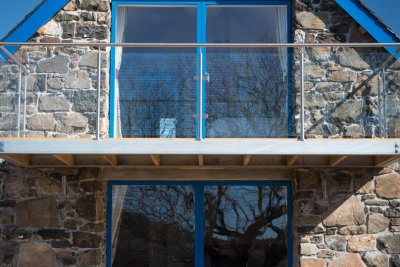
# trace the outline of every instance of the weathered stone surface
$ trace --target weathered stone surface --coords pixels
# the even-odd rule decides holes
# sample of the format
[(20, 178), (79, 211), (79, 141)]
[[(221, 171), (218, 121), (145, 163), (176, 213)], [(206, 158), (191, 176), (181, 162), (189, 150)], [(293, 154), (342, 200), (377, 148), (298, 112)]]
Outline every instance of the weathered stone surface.
[(374, 250), (376, 245), (376, 241), (375, 237), (371, 236), (364, 236), (358, 237), (360, 236), (355, 236), (351, 238), (348, 241), (347, 247), (349, 252), (361, 252), (370, 251)]
[(78, 259), (79, 259), (80, 266), (87, 266), (100, 265), (102, 262), (102, 251), (98, 249), (94, 250), (92, 250), (82, 251), (79, 255)]
[(79, 90), (74, 93), (74, 103), (73, 108), (75, 111), (82, 112), (95, 112), (97, 109), (97, 91), (95, 90)]
[(325, 100), (324, 99), (321, 94), (318, 94), (314, 92), (313, 93), (309, 93), (305, 94), (304, 103), (305, 107), (310, 108), (322, 108), (326, 106)]
[(346, 127), (345, 130), (344, 137), (351, 138), (360, 138), (365, 136), (364, 127), (361, 125), (354, 124), (356, 125), (351, 125)]
[(334, 110), (331, 117), (340, 121), (352, 122), (356, 122), (358, 118), (362, 115), (363, 111), (363, 101), (361, 100), (348, 100)]
[(390, 267), (400, 267), (400, 255), (393, 255), (390, 260)]
[(86, 220), (96, 221), (103, 218), (103, 211), (101, 207), (98, 205), (100, 205), (99, 201), (101, 201), (94, 195), (90, 195), (86, 196), (83, 196), (77, 199), (76, 204), (76, 210), (79, 215), (83, 218), (88, 219)]
[(70, 38), (74, 37), (75, 33), (76, 23), (74, 22), (64, 22), (66, 23), (61, 23), (61, 24), (63, 31), (62, 38)]
[(55, 198), (49, 197), (43, 197), (24, 201), (17, 203), (16, 208), (16, 224), (20, 227), (36, 227), (41, 228), (45, 227), (50, 228), (59, 226), (59, 221)]
[(68, 71), (69, 58), (66, 56), (59, 55), (61, 56), (56, 56), (52, 58), (43, 60), (38, 63), (37, 70), (38, 73), (67, 73)]
[(56, 113), (55, 116), (57, 120), (61, 122), (61, 125), (57, 125), (59, 126), (57, 127), (60, 132), (79, 132), (83, 131), (86, 127), (88, 123), (88, 118), (85, 116), (79, 113), (74, 112), (72, 113)]
[(81, 231), (91, 232), (94, 233), (98, 233), (103, 232), (105, 228), (103, 223), (88, 223), (80, 228)]
[(17, 96), (13, 94), (1, 94), (0, 97), (0, 112), (9, 112), (14, 111), (14, 102), (17, 101)]
[(333, 70), (331, 73), (330, 77), (328, 79), (329, 81), (334, 82), (353, 82), (356, 78), (356, 73), (352, 71), (346, 70)]
[(62, 34), (62, 28), (60, 24), (55, 21), (51, 20), (43, 26), (43, 30), (42, 34), (47, 35), (58, 37), (60, 37)]
[(391, 173), (389, 174), (381, 175), (377, 177), (376, 178), (376, 193), (379, 197), (389, 199), (396, 198), (400, 198), (400, 174), (396, 173)]
[(367, 199), (369, 200), (365, 200), (364, 202), (366, 205), (377, 206), (387, 206), (389, 202), (390, 201), (378, 199)]
[(389, 266), (389, 259), (388, 255), (380, 253), (381, 252), (368, 252), (363, 256), (364, 260), (368, 267), (385, 267)]
[(313, 13), (309, 12), (299, 12), (297, 13), (296, 14), (296, 21), (302, 28), (315, 29), (325, 29), (326, 26), (324, 22), (318, 17)]
[(347, 67), (358, 69), (367, 69), (370, 67), (360, 56), (355, 49), (349, 48), (341, 48), (337, 50), (336, 55), (338, 59), (339, 64), (340, 64)]
[(68, 74), (66, 79), (65, 86), (68, 89), (87, 89), (91, 88), (91, 80), (88, 73), (86, 71), (78, 70), (71, 70)]
[(61, 229), (41, 229), (36, 233), (39, 235), (44, 239), (58, 239), (69, 238), (70, 236), (69, 232), (65, 230)]
[(328, 247), (329, 248), (336, 251), (345, 251), (346, 249), (346, 245), (347, 241), (345, 236), (338, 236), (332, 235), (334, 236), (326, 236), (325, 241)]
[(42, 113), (44, 114), (35, 114), (31, 116), (27, 119), (27, 128), (31, 130), (47, 130), (51, 131), (55, 129), (56, 122), (52, 114), (46, 114)]
[(102, 239), (100, 235), (83, 232), (73, 232), (73, 242), (74, 246), (82, 248), (96, 248), (100, 247), (100, 246)]
[(366, 266), (359, 255), (360, 254), (350, 253), (345, 253), (341, 256), (336, 258), (331, 262), (329, 263), (328, 267), (366, 267)]
[(382, 252), (384, 252), (392, 254), (396, 253), (400, 253), (400, 235), (389, 235), (385, 236), (382, 236), (377, 238), (377, 248)]
[(18, 243), (13, 241), (9, 241), (3, 242), (5, 241), (0, 241), (0, 265), (3, 266), (10, 266), (14, 265), (12, 264), (15, 260), (17, 252), (18, 247)]
[(346, 226), (339, 229), (338, 234), (345, 235), (360, 235), (365, 233), (366, 231), (366, 227), (363, 225), (353, 225), (349, 226)]
[(49, 267), (55, 267), (62, 266), (57, 262), (55, 253), (47, 243), (41, 242), (30, 242), (26, 243), (21, 243), (19, 250), (18, 263), (18, 267), (30, 267), (34, 266)]
[(327, 218), (323, 220), (323, 224), (328, 227), (332, 226), (341, 225), (359, 225), (365, 223), (364, 205), (357, 196), (352, 196), (347, 200), (340, 206), (335, 210), (329, 214)]
[(391, 221), (391, 225), (400, 226), (400, 218), (392, 218)]
[(300, 252), (301, 255), (310, 256), (316, 255), (318, 253), (318, 249), (316, 245), (314, 244), (310, 244), (304, 243), (299, 247), (301, 247)]
[(400, 218), (400, 208), (395, 208), (397, 209), (387, 209), (384, 211), (384, 215), (389, 218)]
[(100, 40), (104, 40), (109, 38), (109, 34), (110, 34), (108, 26), (102, 25), (96, 26), (98, 25), (91, 23), (93, 22), (84, 22), (77, 25), (76, 30), (75, 36), (77, 37), (86, 38), (94, 38)]
[[(96, 51), (88, 51), (80, 58), (79, 62), (79, 66), (89, 67), (93, 68), (97, 68), (98, 64), (98, 52)], [(108, 54), (107, 54), (101, 52), (101, 66), (102, 68), (106, 68), (108, 63)]]
[(68, 111), (70, 107), (70, 105), (64, 95), (43, 95), (39, 100), (39, 111), (51, 112), (52, 111)]
[(17, 122), (17, 115), (15, 114), (10, 114), (10, 113), (0, 117), (0, 130), (16, 130)]
[(58, 90), (63, 88), (64, 86), (64, 82), (60, 79), (62, 78), (49, 78), (47, 81), (47, 87), (50, 89)]
[(36, 193), (40, 196), (46, 196), (55, 195), (61, 192), (61, 187), (59, 182), (53, 180), (48, 178), (43, 178), (45, 179), (38, 179), (35, 181), (35, 185)]
[(394, 119), (390, 119), (388, 123), (388, 137), (397, 138), (399, 138), (400, 136), (400, 119), (396, 118)]
[[(373, 192), (374, 188), (374, 181), (369, 181), (365, 183), (361, 182), (363, 184), (360, 184), (361, 188), (359, 188), (357, 192), (357, 193), (364, 194), (368, 194)], [(359, 184), (360, 182), (360, 181), (358, 178), (356, 183)], [(358, 189), (358, 187), (360, 187), (356, 185)]]
[(301, 258), (301, 267), (325, 267), (326, 265), (326, 261), (325, 259), (311, 258)]
[(320, 79), (324, 78), (325, 74), (325, 70), (321, 67), (318, 65), (310, 65), (305, 67), (305, 75), (312, 79)]
[(101, 11), (106, 12), (104, 11), (109, 11), (110, 7), (109, 2), (106, 0), (81, 0), (80, 3), (80, 8), (85, 10), (96, 11)]
[(383, 231), (387, 229), (389, 225), (390, 220), (382, 215), (378, 213), (373, 213), (368, 216), (368, 233), (378, 233)]

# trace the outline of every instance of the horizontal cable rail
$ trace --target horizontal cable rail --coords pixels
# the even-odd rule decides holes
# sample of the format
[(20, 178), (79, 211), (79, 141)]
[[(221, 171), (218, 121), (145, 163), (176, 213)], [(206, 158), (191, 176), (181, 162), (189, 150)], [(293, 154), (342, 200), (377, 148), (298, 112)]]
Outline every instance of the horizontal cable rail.
[(54, 46), (77, 47), (85, 47), (89, 46), (96, 47), (125, 47), (152, 48), (150, 47), (159, 48), (201, 48), (251, 48), (291, 48), (324, 47), (333, 47), (368, 48), (391, 47), (400, 47), (400, 43), (84, 43), (80, 42), (72, 43), (36, 43), (28, 42), (30, 43), (18, 42), (0, 42), (0, 46)]

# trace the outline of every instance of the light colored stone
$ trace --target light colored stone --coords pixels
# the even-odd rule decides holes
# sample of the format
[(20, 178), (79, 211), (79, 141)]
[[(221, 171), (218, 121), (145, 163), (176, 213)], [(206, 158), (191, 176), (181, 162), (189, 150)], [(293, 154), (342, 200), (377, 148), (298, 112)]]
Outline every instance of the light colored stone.
[(57, 262), (55, 253), (47, 243), (43, 242), (29, 242), (27, 243), (22, 243), (19, 248), (18, 261), (18, 267), (31, 267), (35, 266), (46, 267), (57, 267), (62, 265)]
[(302, 257), (300, 260), (300, 266), (303, 267), (325, 267), (327, 262), (326, 261), (325, 259), (311, 258), (306, 258)]
[(348, 100), (339, 106), (334, 110), (331, 117), (340, 121), (352, 122), (356, 122), (363, 112), (363, 101), (361, 100)]
[(56, 37), (61, 37), (62, 33), (62, 29), (61, 25), (53, 20), (50, 20), (48, 23), (47, 22), (43, 28), (43, 35), (50, 35)]
[(341, 48), (336, 52), (336, 56), (338, 57), (339, 64), (340, 64), (347, 67), (358, 69), (367, 69), (370, 67), (360, 56), (355, 49), (349, 48)]
[(326, 27), (325, 23), (318, 17), (313, 13), (309, 12), (297, 12), (296, 15), (296, 22), (301, 26), (299, 27), (310, 29), (325, 29)]
[(318, 251), (317, 245), (313, 244), (303, 243), (300, 245), (301, 249), (300, 251), (301, 255), (310, 256), (315, 255), (319, 252)]
[(62, 80), (60, 79), (62, 78), (49, 78), (47, 81), (47, 86), (49, 89), (53, 89), (58, 90), (63, 88), (64, 86), (64, 84)]
[(331, 75), (328, 80), (332, 82), (353, 82), (356, 78), (356, 73), (352, 71), (344, 70), (336, 70), (331, 72)]
[(378, 233), (384, 231), (388, 228), (390, 220), (382, 215), (382, 214), (377, 213), (373, 213), (368, 216), (368, 233)]
[(350, 138), (360, 138), (365, 136), (364, 127), (361, 125), (354, 124), (346, 127), (345, 130), (344, 136)]
[(60, 193), (60, 184), (57, 182), (51, 179), (47, 178), (43, 179), (38, 179), (35, 181), (35, 185), (36, 193), (40, 196), (45, 196), (54, 195)]
[(400, 119), (396, 118), (392, 119), (390, 119), (388, 123), (388, 137), (393, 138), (399, 138), (400, 136)]
[(64, 95), (43, 95), (39, 100), (39, 111), (44, 111), (48, 112), (55, 111), (68, 111), (70, 107), (70, 105)]
[(78, 70), (71, 70), (68, 74), (66, 80), (65, 87), (68, 89), (87, 89), (91, 88), (91, 80), (88, 73), (86, 71)]
[(364, 194), (373, 193), (374, 187), (374, 181), (369, 181), (363, 185), (362, 186), (359, 190), (358, 188), (357, 194), (358, 193)]
[(354, 236), (348, 240), (348, 245), (347, 247), (349, 252), (360, 252), (371, 251), (375, 249), (376, 245), (376, 241), (375, 237), (371, 236), (364, 236), (358, 237), (360, 236)]
[(376, 193), (379, 197), (388, 199), (399, 198), (400, 198), (400, 174), (396, 173), (391, 173), (389, 174), (381, 175), (377, 177), (376, 178)]
[(369, 252), (365, 253), (364, 257), (363, 257), (365, 262), (368, 266), (369, 267), (389, 267), (389, 259), (388, 255), (378, 252), (374, 251), (375, 252)]
[(360, 255), (353, 253), (344, 253), (339, 257), (335, 258), (332, 262), (329, 263), (328, 267), (367, 267), (362, 260), (360, 256)]
[(16, 95), (12, 94), (1, 94), (0, 97), (0, 112), (9, 112), (14, 111), (14, 102), (18, 100), (17, 99)]
[[(98, 52), (96, 51), (88, 51), (80, 58), (79, 62), (79, 66), (89, 67), (93, 68), (97, 68), (98, 64)], [(101, 53), (101, 67), (106, 69), (108, 60), (108, 55), (104, 53)]]
[(55, 126), (56, 122), (52, 114), (34, 114), (27, 119), (27, 128), (31, 130), (47, 130), (51, 131), (55, 129)]
[(37, 73), (67, 73), (68, 71), (69, 58), (66, 56), (59, 55), (61, 56), (56, 56), (52, 58), (43, 60), (38, 63), (37, 69)]
[(400, 218), (392, 218), (391, 220), (391, 224), (396, 226), (400, 226)]
[(312, 79), (320, 79), (324, 78), (325, 74), (325, 70), (321, 67), (318, 65), (310, 65), (305, 67), (305, 75)]
[(15, 131), (17, 126), (17, 116), (18, 115), (9, 113), (1, 117), (0, 118), (0, 130), (11, 130)]
[(357, 196), (352, 196), (348, 199), (340, 206), (335, 210), (329, 214), (327, 218), (323, 220), (323, 224), (328, 227), (334, 226), (349, 225), (359, 225), (364, 223), (365, 221), (364, 205), (361, 201)]
[(72, 113), (57, 113), (56, 112), (55, 117), (62, 122), (65, 126), (72, 127), (84, 127), (86, 126), (88, 122), (88, 118), (85, 116), (79, 113), (74, 112)]
[(307, 108), (323, 108), (327, 105), (326, 104), (322, 95), (314, 92), (305, 94), (304, 102), (304, 106)]

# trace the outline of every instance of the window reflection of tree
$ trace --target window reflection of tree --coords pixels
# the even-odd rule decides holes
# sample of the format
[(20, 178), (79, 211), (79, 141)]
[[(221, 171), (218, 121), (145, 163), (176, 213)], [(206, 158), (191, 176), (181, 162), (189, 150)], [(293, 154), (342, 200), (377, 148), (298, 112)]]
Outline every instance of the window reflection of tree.
[(211, 82), (207, 88), (207, 112), (210, 116), (207, 120), (207, 132), (213, 137), (281, 137), (287, 135), (287, 97), (288, 89), (286, 78), (287, 70), (281, 70), (278, 50), (283, 48), (275, 49), (241, 49), (220, 51), (212, 49), (208, 54), (207, 70), (211, 76)]
[[(194, 137), (195, 127), (193, 116), (195, 112), (195, 94), (196, 86), (193, 78), (195, 71), (195, 53), (177, 53), (171, 52), (153, 53), (128, 53), (124, 54), (121, 69), (121, 75), (120, 79), (121, 87), (121, 108), (122, 132), (124, 137), (163, 137), (165, 133), (172, 137)], [(165, 118), (176, 119), (176, 129), (168, 129), (169, 124), (164, 124), (164, 129), (160, 129), (162, 123), (160, 121)], [(176, 131), (173, 133), (168, 133), (171, 131)]]
[(287, 213), (286, 190), (282, 187), (265, 187), (261, 186), (243, 187), (235, 187), (220, 186), (206, 188), (205, 192), (205, 244), (206, 266), (286, 266), (287, 258), (287, 249), (286, 245), (287, 235), (287, 226), (286, 221)]

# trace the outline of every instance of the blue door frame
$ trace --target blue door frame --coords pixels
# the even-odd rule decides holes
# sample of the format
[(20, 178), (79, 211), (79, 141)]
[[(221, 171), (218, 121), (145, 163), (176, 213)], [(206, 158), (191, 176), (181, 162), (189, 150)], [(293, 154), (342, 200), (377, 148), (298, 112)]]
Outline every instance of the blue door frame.
[(182, 185), (189, 185), (194, 187), (195, 191), (195, 263), (194, 267), (204, 267), (204, 187), (208, 185), (223, 186), (221, 185), (234, 186), (282, 186), (287, 188), (287, 226), (288, 230), (287, 247), (287, 255), (288, 267), (293, 266), (292, 227), (292, 183), (288, 181), (209, 181), (175, 181), (109, 181), (107, 188), (107, 228), (106, 251), (106, 266), (111, 267), (112, 247), (112, 231), (111, 227), (112, 223), (112, 187), (120, 185)]
[[(197, 43), (206, 43), (206, 7), (209, 5), (253, 5), (257, 4), (268, 5), (286, 5), (288, 12), (287, 18), (288, 20), (288, 42), (292, 43), (291, 28), (291, 21), (292, 13), (290, 0), (252, 0), (248, 1), (242, 0), (230, 0), (208, 1), (204, 0), (194, 1), (177, 0), (173, 1), (163, 0), (159, 1), (133, 0), (119, 0), (112, 2), (112, 18), (117, 18), (117, 5), (192, 5), (197, 7)], [(115, 49), (112, 47), (111, 52), (110, 77), (110, 115), (109, 134), (110, 138), (115, 138), (115, 120), (116, 116), (115, 111), (115, 94), (114, 90), (115, 84)], [(291, 137), (292, 133), (292, 104), (291, 79), (292, 49), (289, 49), (288, 60), (289, 71), (288, 76), (288, 137)], [(203, 114), (206, 114), (206, 96), (207, 86), (205, 81), (199, 81), (203, 83), (203, 96), (202, 98)], [(116, 19), (112, 19), (111, 43), (115, 43), (116, 39)], [(206, 75), (206, 49), (203, 48), (203, 75)], [(199, 78), (199, 56), (200, 48), (197, 49), (196, 74)], [(202, 131), (202, 138), (206, 138), (206, 122), (203, 116)], [(196, 82), (196, 99), (199, 99), (199, 84)], [(196, 120), (196, 138), (199, 139), (198, 120)], [(196, 114), (199, 114), (199, 108), (198, 101), (196, 101)]]

